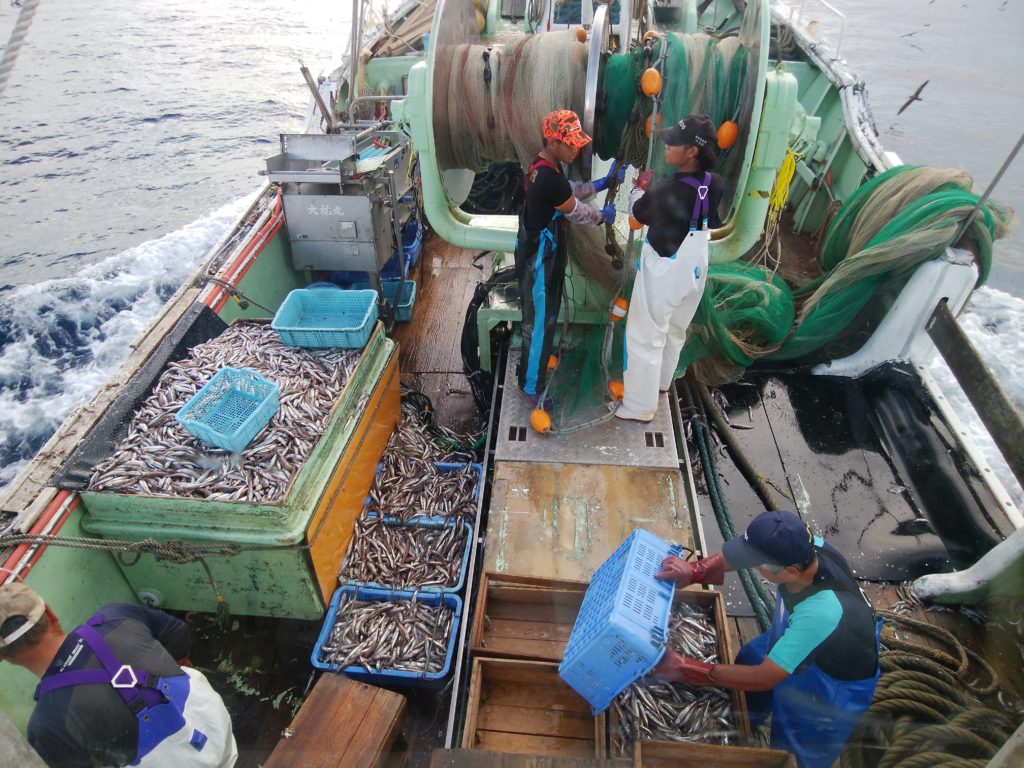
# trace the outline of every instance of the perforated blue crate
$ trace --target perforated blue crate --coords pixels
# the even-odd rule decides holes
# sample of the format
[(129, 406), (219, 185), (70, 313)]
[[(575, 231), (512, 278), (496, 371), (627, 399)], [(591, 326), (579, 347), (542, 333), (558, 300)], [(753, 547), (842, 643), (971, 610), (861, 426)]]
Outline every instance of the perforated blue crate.
[(238, 369), (226, 367), (219, 371), (176, 413), (176, 420), (191, 434), (206, 443), (234, 453), (241, 452), (268, 423), (279, 408), (278, 386), (250, 368)]
[[(347, 585), (336, 590), (330, 602), (323, 625), (311, 654), (311, 663), (315, 668), (333, 672), (342, 672), (347, 676), (384, 685), (405, 685), (429, 687), (439, 687), (449, 673), (462, 613), (462, 600), (455, 594), (416, 592), (405, 590), (390, 590), (351, 585)], [(415, 600), (430, 605), (446, 605), (454, 611), (451, 631), (447, 642), (445, 660), (439, 672), (425, 673), (392, 669), (383, 669), (378, 672), (355, 666), (340, 667), (327, 661), (323, 650), (329, 641), (331, 632), (337, 621), (340, 602), (344, 594), (354, 594), (356, 600), (394, 602)]]
[(361, 348), (366, 344), (377, 318), (377, 293), (372, 290), (344, 290), (328, 284), (304, 289), (297, 289), (290, 292), (278, 310), (271, 325), (285, 345), (309, 348)]
[[(351, 548), (346, 555), (341, 565), (339, 578), (346, 584), (387, 589), (403, 588), (401, 589), (418, 588), (421, 592), (458, 593), (464, 584), (467, 570), (470, 552), (470, 543), (472, 539), (472, 525), (468, 522), (463, 522), (466, 545), (463, 552), (459, 577), (455, 584), (448, 587), (388, 584), (377, 582), (365, 582), (345, 579), (346, 566), (351, 555)], [(421, 516), (414, 518), (407, 522), (388, 516), (383, 516), (385, 525), (404, 526), (412, 528), (437, 528), (454, 525), (455, 521), (450, 519)], [(379, 513), (371, 511), (366, 514), (368, 519), (376, 519)]]
[(637, 528), (594, 574), (573, 627), (559, 670), (561, 678), (590, 703), (595, 715), (605, 710), (616, 696), (635, 680), (650, 671), (663, 656), (674, 585), (655, 578), (665, 557), (682, 551), (644, 530)]
[[(416, 283), (412, 280), (401, 280), (381, 279), (381, 288), (385, 298), (394, 306), (394, 316), (396, 321), (407, 321), (411, 319), (416, 293)], [(352, 284), (352, 289), (368, 289), (371, 284), (365, 281), (361, 281)], [(399, 285), (401, 285), (401, 293), (399, 296)]]

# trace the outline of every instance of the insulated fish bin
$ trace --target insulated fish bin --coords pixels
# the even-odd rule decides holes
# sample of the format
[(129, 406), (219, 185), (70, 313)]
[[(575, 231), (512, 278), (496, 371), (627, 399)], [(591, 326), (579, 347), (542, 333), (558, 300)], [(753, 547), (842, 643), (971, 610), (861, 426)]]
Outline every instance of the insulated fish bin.
[[(400, 404), (397, 345), (386, 337), (378, 322), (308, 457), (294, 474), (283, 498), (276, 502), (231, 501), (84, 490), (80, 493), (87, 513), (82, 526), (89, 534), (117, 540), (177, 540), (203, 548), (241, 547), (239, 553), (204, 558), (233, 614), (319, 620), (337, 585), (337, 572), (382, 452), (400, 416)], [(143, 553), (134, 563), (119, 562), (122, 572), (141, 601), (172, 610), (214, 611), (217, 605), (208, 575), (200, 562), (176, 563)]]

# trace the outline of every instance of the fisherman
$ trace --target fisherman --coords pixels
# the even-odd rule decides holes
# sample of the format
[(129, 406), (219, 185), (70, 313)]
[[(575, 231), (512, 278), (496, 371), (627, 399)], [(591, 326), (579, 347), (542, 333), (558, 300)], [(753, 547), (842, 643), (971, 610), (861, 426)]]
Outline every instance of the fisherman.
[(771, 746), (794, 753), (801, 768), (827, 768), (836, 760), (854, 727), (871, 702), (880, 671), (878, 663), (881, 623), (841, 554), (814, 534), (795, 512), (769, 510), (755, 517), (742, 536), (728, 540), (719, 554), (691, 563), (673, 555), (666, 558), (657, 577), (683, 587), (693, 584), (723, 584), (725, 571), (755, 567), (762, 578), (777, 585), (776, 606), (770, 629), (744, 645), (733, 664), (714, 664), (683, 656), (668, 648), (653, 673), (663, 679), (746, 691), (751, 725), (757, 728), (771, 714)]
[(238, 755), (228, 711), (203, 674), (188, 666), (189, 636), (186, 624), (166, 613), (131, 604), (105, 604), (87, 622), (65, 635), (54, 612), (35, 591), (18, 582), (0, 586), (0, 657), (25, 668), (42, 678), (35, 692), (36, 705), (28, 724), (28, 740), (49, 766), (134, 766), (186, 768), (233, 767)]
[(614, 415), (621, 419), (650, 422), (657, 407), (659, 391), (667, 393), (672, 383), (689, 324), (696, 312), (707, 279), (709, 230), (721, 226), (718, 210), (723, 184), (721, 176), (710, 171), (718, 159), (714, 150), (716, 131), (710, 119), (702, 115), (689, 115), (658, 134), (665, 145), (665, 161), (676, 169), (671, 178), (651, 186), (652, 171), (641, 172), (630, 195), (631, 216), (649, 228), (641, 253), (626, 323), (626, 358), (623, 378), (624, 396)]
[(546, 384), (548, 362), (552, 350), (558, 312), (562, 299), (566, 262), (565, 221), (594, 226), (614, 222), (616, 210), (613, 203), (608, 203), (600, 210), (582, 201), (606, 189), (614, 178), (622, 180), (625, 170), (613, 162), (607, 175), (592, 182), (569, 182), (560, 164), (571, 164), (591, 139), (583, 130), (578, 114), (569, 110), (556, 110), (546, 115), (541, 122), (543, 149), (526, 170), (524, 176), (525, 199), (520, 219), (515, 252), (515, 262), (522, 314), (521, 331), (521, 355), (518, 376), (519, 387), (532, 404), (550, 408), (550, 403), (539, 403)]

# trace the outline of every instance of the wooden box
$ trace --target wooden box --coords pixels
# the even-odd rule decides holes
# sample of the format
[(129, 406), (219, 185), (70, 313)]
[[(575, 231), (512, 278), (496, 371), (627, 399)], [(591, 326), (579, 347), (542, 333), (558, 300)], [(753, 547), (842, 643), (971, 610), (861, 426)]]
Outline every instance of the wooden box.
[(588, 585), (583, 582), (504, 575), (485, 572), (481, 577), (476, 610), (470, 636), (470, 648), (475, 656), (483, 656), (560, 662)]
[[(732, 663), (735, 657), (728, 629), (724, 597), (720, 592), (693, 587), (685, 589), (677, 590), (673, 598), (673, 607), (681, 603), (710, 608), (713, 621), (717, 634), (718, 656), (721, 663)], [(749, 718), (747, 713), (745, 696), (741, 691), (729, 690), (732, 701), (733, 716), (742, 743), (750, 744), (752, 740)], [(610, 755), (616, 757), (628, 754), (632, 751), (632, 746), (623, 743), (619, 735), (618, 720), (614, 705), (608, 711)], [(715, 746), (685, 743), (684, 746)], [(673, 745), (677, 742), (665, 742)]]
[(721, 768), (797, 768), (797, 764), (793, 755), (781, 750), (709, 745), (666, 741), (639, 741), (634, 752), (634, 768)]
[(521, 754), (600, 758), (605, 756), (606, 720), (604, 714), (594, 717), (589, 704), (560, 679), (556, 663), (502, 659), (474, 658), (462, 747), (466, 749), (478, 749)]

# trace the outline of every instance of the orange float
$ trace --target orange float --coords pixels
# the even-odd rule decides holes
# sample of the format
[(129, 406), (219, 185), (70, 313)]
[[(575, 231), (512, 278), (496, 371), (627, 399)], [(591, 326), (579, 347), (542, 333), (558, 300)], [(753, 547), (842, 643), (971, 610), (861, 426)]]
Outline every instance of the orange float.
[(557, 368), (559, 361), (557, 355), (551, 354), (549, 358), (547, 365), (547, 371), (550, 372)]
[(586, 42), (587, 36), (586, 30), (582, 27), (577, 27), (576, 32), (576, 37), (577, 41), (581, 43)]
[(531, 411), (530, 418), (531, 427), (537, 432), (542, 434), (550, 431), (552, 424), (550, 416), (543, 408), (536, 408)]
[(621, 401), (624, 396), (624, 383), (620, 380), (613, 380), (608, 383), (608, 390), (612, 397), (616, 401)]
[(734, 145), (738, 137), (738, 124), (731, 120), (727, 120), (722, 123), (717, 132), (717, 143), (720, 149), (728, 149)]
[(610, 316), (613, 322), (616, 322), (626, 315), (628, 308), (628, 301), (622, 296), (616, 298), (610, 312)]
[(631, 216), (628, 216), (628, 224), (631, 230), (635, 231), (641, 229), (644, 225), (640, 222)]
[(645, 126), (645, 133), (649, 138), (655, 125), (660, 129), (663, 122), (663, 116), (659, 113), (656, 117), (652, 114), (646, 119)]
[(661, 92), (663, 81), (661, 74), (654, 67), (645, 70), (641, 75), (640, 82), (641, 89), (645, 96), (654, 96)]

